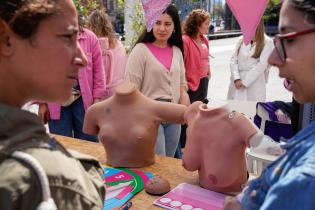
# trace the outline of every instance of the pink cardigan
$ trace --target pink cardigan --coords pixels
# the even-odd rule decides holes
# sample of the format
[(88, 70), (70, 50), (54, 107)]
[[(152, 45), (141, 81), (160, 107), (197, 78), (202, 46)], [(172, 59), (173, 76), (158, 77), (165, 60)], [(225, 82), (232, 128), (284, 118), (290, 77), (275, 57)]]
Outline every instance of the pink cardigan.
[(127, 62), (127, 56), (124, 47), (121, 42), (117, 39), (117, 44), (115, 48), (110, 50), (109, 45), (108, 38), (104, 37), (100, 37), (99, 40), (102, 52), (102, 57), (105, 70), (105, 81), (106, 85), (107, 95), (106, 97), (110, 97), (114, 92), (115, 87), (121, 83), (124, 79), (126, 62)]
[[(209, 72), (205, 72), (201, 71), (201, 53), (199, 48), (195, 41), (193, 41), (193, 39), (187, 35), (183, 35), (182, 38), (183, 38), (184, 46), (184, 60), (186, 71), (186, 77), (188, 84), (189, 89), (193, 90), (193, 91), (197, 90), (199, 85), (200, 79), (204, 77)], [(208, 40), (203, 35), (202, 38), (209, 50), (209, 45)]]
[[(93, 104), (94, 99), (102, 98), (106, 96), (104, 77), (105, 79), (104, 73), (104, 69), (103, 67), (101, 50), (97, 36), (91, 31), (87, 29), (83, 28), (83, 31), (79, 35), (79, 43), (83, 51), (88, 59), (88, 65), (79, 71), (79, 83), (81, 91), (84, 107), (85, 110)], [(61, 105), (57, 103), (48, 103), (49, 110), (50, 114), (50, 119), (55, 120), (59, 120), (60, 118)]]

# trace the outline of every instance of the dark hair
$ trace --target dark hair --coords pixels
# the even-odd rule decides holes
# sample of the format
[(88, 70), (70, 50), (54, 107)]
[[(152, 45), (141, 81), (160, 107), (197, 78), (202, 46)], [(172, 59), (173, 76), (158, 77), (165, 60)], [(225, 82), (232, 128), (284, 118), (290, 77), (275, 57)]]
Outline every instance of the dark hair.
[[(177, 46), (181, 51), (184, 56), (183, 43), (182, 37), (181, 26), (178, 11), (176, 7), (172, 4), (170, 4), (163, 13), (163, 14), (167, 14), (171, 17), (174, 24), (174, 29), (175, 31), (168, 40), (168, 44), (171, 46)], [(149, 42), (151, 43), (155, 41), (155, 38), (153, 34), (153, 29), (149, 32), (148, 32), (145, 30), (139, 38), (137, 42), (138, 43), (142, 43)]]
[(306, 14), (308, 19), (309, 17), (310, 19), (310, 21), (314, 22), (315, 20), (315, 1), (313, 0), (289, 0), (289, 1), (293, 7), (302, 12)]
[(38, 27), (39, 23), (48, 17), (53, 15), (57, 12), (57, 8), (56, 3), (59, 0), (0, 0), (0, 21), (4, 21), (10, 27), (12, 31), (18, 35), (23, 38), (30, 38), (36, 31)]
[(210, 14), (204, 10), (200, 9), (195, 9), (189, 14), (186, 21), (185, 20), (184, 29), (185, 34), (189, 36), (194, 38), (198, 35), (199, 29), (199, 28), (202, 24), (204, 22), (210, 17)]

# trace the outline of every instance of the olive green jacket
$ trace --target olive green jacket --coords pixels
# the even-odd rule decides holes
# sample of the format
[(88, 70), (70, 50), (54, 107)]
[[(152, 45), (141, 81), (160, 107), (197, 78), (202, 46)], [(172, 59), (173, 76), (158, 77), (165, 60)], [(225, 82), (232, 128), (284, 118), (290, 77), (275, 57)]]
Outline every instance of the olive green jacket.
[(57, 206), (58, 210), (98, 210), (102, 209), (105, 196), (105, 187), (103, 179), (103, 171), (98, 161), (90, 156), (75, 152), (68, 151), (59, 143), (54, 139), (48, 136), (44, 127), (37, 116), (26, 111), (4, 105), (0, 103), (0, 210), (35, 210), (42, 199), (40, 183), (33, 169), (29, 166), (11, 157), (12, 152), (18, 150), (28, 153), (38, 160), (48, 176), (49, 183), (52, 196)]

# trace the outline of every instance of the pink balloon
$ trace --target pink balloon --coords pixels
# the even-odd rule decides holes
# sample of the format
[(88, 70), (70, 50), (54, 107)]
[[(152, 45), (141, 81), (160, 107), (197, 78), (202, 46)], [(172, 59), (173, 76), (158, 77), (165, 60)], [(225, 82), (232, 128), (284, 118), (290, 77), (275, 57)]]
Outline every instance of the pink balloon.
[(153, 26), (157, 20), (171, 2), (171, 0), (141, 0), (144, 10), (145, 15), (146, 27), (146, 28), (149, 33), (153, 27)]
[(244, 38), (244, 42), (247, 46), (250, 42), (254, 36), (256, 31), (256, 29), (263, 15), (265, 10), (268, 3), (268, 0), (227, 0), (227, 3), (232, 11), (238, 22), (240, 26), (243, 33)]

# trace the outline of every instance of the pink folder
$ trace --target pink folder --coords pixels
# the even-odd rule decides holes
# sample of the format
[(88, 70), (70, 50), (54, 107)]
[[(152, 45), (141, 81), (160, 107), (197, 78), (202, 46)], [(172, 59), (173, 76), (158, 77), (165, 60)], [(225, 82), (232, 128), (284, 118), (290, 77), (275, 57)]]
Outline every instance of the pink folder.
[(175, 210), (220, 210), (223, 206), (226, 195), (212, 191), (193, 185), (185, 183), (180, 184), (168, 193), (154, 201), (154, 204), (166, 209)]

